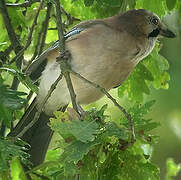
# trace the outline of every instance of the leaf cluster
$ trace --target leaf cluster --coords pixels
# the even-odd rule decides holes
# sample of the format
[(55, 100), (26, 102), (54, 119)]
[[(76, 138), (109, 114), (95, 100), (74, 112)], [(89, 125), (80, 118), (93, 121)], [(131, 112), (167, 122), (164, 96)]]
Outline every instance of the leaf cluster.
[[(110, 120), (110, 117), (105, 115), (106, 105), (99, 110), (93, 109), (87, 111), (83, 120), (79, 120), (78, 117), (72, 120), (67, 112), (55, 112), (55, 118), (50, 119), (50, 126), (54, 131), (60, 135), (60, 137), (57, 143), (57, 148), (53, 152), (51, 149), (51, 156), (54, 152), (56, 155), (56, 159), (54, 156), (55, 165), (54, 167), (44, 166), (40, 167), (39, 173), (45, 174), (53, 179), (74, 179), (78, 174), (83, 179), (133, 179), (134, 176), (137, 179), (159, 179), (159, 169), (149, 161), (151, 154), (147, 154), (143, 147), (143, 144), (154, 144), (157, 138), (158, 137), (149, 135), (151, 130), (158, 126), (158, 124), (144, 118), (145, 115), (150, 111), (154, 101), (151, 101), (141, 106), (135, 105), (128, 111), (130, 111), (135, 124), (135, 131), (137, 139), (136, 143), (132, 147), (126, 148), (129, 141), (130, 133), (127, 119), (121, 116), (118, 125), (114, 120)], [(52, 168), (55, 170), (52, 173)], [(59, 155), (57, 152), (58, 149)]]
[(12, 158), (17, 157), (21, 159), (23, 163), (28, 163), (27, 158), (28, 160), (29, 156), (25, 151), (24, 153), (25, 148), (26, 147), (24, 147), (26, 143), (22, 142), (23, 141), (18, 141), (15, 143), (14, 143), (9, 139), (0, 139), (0, 175), (3, 172), (7, 171), (9, 168), (9, 163), (14, 159)]
[(123, 85), (120, 86), (118, 90), (118, 96), (121, 98), (126, 95), (128, 95), (129, 100), (138, 102), (142, 102), (144, 98), (144, 94), (150, 95), (150, 91), (153, 87), (157, 89), (163, 88), (164, 89), (168, 89), (169, 85), (168, 82), (170, 79), (170, 77), (167, 71), (169, 67), (169, 65), (167, 61), (164, 57), (159, 54), (159, 49), (158, 44), (157, 44), (152, 53), (146, 58), (141, 62), (138, 65), (130, 76)]

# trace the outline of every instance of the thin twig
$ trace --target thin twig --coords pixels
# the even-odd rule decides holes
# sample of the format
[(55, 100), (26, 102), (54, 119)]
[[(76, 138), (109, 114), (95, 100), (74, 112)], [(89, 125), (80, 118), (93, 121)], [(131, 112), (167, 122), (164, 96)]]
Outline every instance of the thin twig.
[(48, 28), (48, 30), (57, 30), (57, 27), (53, 28)]
[(60, 8), (63, 14), (64, 13), (66, 15), (68, 22), (68, 26), (72, 24), (73, 24), (74, 21), (80, 21), (80, 19), (79, 19), (75, 17), (74, 17), (63, 8), (64, 7), (60, 5)]
[(57, 0), (55, 1), (56, 9), (56, 15), (57, 23), (58, 33), (59, 41), (61, 45), (61, 48), (59, 45), (59, 51), (61, 52), (57, 59), (60, 63), (61, 72), (63, 73), (65, 78), (70, 95), (73, 107), (75, 111), (79, 114), (79, 113), (76, 101), (76, 95), (74, 90), (73, 87), (71, 80), (70, 75), (66, 68), (67, 67), (69, 66), (68, 63), (66, 56), (65, 47), (65, 40), (63, 32), (63, 27), (62, 20), (61, 16), (62, 14), (60, 6), (60, 4), (59, 0)]
[(47, 101), (51, 95), (52, 93), (55, 89), (59, 81), (62, 79), (63, 75), (64, 74), (60, 74), (58, 78), (56, 80), (51, 86), (50, 89), (47, 94), (40, 106), (39, 106), (35, 115), (32, 121), (25, 127), (24, 128), (15, 138), (15, 140), (22, 137), (27, 131), (29, 129), (36, 123), (40, 116), (41, 112), (42, 112)]
[[(77, 102), (76, 104), (76, 96), (72, 83), (70, 76), (70, 74), (67, 70), (65, 73), (64, 71), (64, 76), (66, 80), (67, 86), (71, 97), (72, 105), (75, 111), (79, 114)], [(62, 67), (61, 65), (60, 67)]]
[(3, 19), (6, 29), (8, 33), (8, 36), (10, 40), (14, 50), (17, 55), (18, 53), (22, 48), (21, 43), (20, 45), (19, 39), (18, 39), (13, 27), (9, 16), (7, 8), (5, 2), (5, 0), (0, 0), (0, 9)]
[(126, 109), (119, 104), (110, 94), (111, 93), (109, 93), (105, 90), (106, 89), (97, 84), (88, 80), (78, 73), (70, 69), (69, 70), (70, 74), (71, 73), (80, 79), (94, 87), (100, 91), (108, 97), (114, 104), (114, 105), (120, 109), (127, 119), (129, 123), (130, 127), (131, 137), (131, 141), (132, 145), (135, 141), (134, 125), (134, 123), (132, 119), (130, 114), (126, 111)]
[(43, 32), (40, 30), (39, 34), (38, 32), (38, 37), (34, 50), (35, 48), (33, 55), (29, 61), (28, 62), (25, 69), (24, 70), (25, 73), (26, 71), (30, 64), (31, 64), (38, 54), (38, 47), (39, 47), (42, 35)]
[(75, 176), (75, 180), (80, 180), (80, 174), (76, 174)]
[(7, 46), (7, 49), (3, 51), (0, 51), (0, 61), (1, 59), (3, 64), (7, 63), (9, 55), (13, 49), (13, 47), (11, 44), (8, 48)]
[(42, 9), (44, 0), (41, 0), (40, 3), (40, 5), (36, 14), (32, 25), (30, 29), (30, 31), (28, 35), (26, 45), (22, 48), (24, 49), (21, 49), (18, 53), (10, 62), (10, 64), (17, 60), (17, 58), (18, 60), (20, 56), (21, 57), (24, 52), (29, 46), (31, 43), (33, 33), (34, 29), (37, 24), (37, 20), (41, 10)]
[(10, 88), (14, 90), (17, 90), (20, 82), (17, 77), (14, 77), (13, 80), (12, 84)]
[(26, 102), (24, 106), (24, 110), (26, 111), (28, 107), (28, 104), (33, 95), (33, 91), (30, 91), (26, 99)]
[(59, 45), (59, 49), (61, 53), (62, 52), (61, 54), (64, 54), (65, 52), (65, 40), (63, 31), (64, 29), (62, 21), (62, 12), (60, 7), (60, 3), (59, 0), (55, 0), (56, 12), (56, 17), (57, 23), (58, 33), (59, 41), (61, 45), (61, 48)]
[(0, 137), (4, 137), (5, 136), (6, 128), (6, 127), (3, 122), (1, 122), (0, 131)]
[(29, 60), (27, 65), (25, 69), (24, 70), (25, 73), (26, 71), (29, 66), (33, 61), (36, 57), (36, 56), (40, 56), (43, 50), (44, 44), (45, 46), (45, 41), (47, 33), (49, 21), (52, 4), (51, 3), (47, 3), (47, 11), (45, 19), (42, 24), (40, 32), (38, 33), (38, 37), (34, 50), (35, 48), (34, 53), (30, 60)]
[(30, 7), (33, 3), (40, 2), (40, 0), (29, 0), (27, 1), (23, 2), (25, 3), (7, 3), (6, 6), (9, 7), (26, 7), (24, 8)]
[(49, 23), (50, 15), (52, 7), (52, 3), (47, 3), (47, 7), (46, 16), (44, 22), (42, 23), (43, 31), (42, 29), (43, 35), (43, 36), (41, 40), (40, 47), (38, 54), (39, 55), (42, 53), (43, 49), (43, 48), (45, 44), (46, 37)]

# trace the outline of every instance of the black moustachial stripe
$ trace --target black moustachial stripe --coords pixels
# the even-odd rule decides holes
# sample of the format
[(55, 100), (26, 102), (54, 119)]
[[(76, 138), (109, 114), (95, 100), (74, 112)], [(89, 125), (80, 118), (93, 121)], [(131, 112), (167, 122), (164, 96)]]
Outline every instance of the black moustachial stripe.
[(148, 38), (151, 37), (157, 37), (159, 35), (160, 31), (158, 28), (156, 29), (155, 29), (149, 34)]

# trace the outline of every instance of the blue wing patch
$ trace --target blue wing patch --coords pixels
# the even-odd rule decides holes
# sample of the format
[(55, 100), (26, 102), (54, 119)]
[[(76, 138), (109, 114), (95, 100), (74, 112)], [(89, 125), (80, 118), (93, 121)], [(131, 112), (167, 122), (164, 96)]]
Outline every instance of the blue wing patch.
[[(65, 34), (64, 37), (65, 39), (69, 39), (68, 38), (78, 34), (84, 30), (84, 28), (83, 28), (78, 27), (74, 28)], [(58, 47), (59, 45), (59, 40), (57, 40), (51, 47), (46, 50), (47, 51), (49, 52), (50, 51)]]
[[(46, 62), (45, 60), (47, 56), (47, 54), (51, 51), (55, 49), (60, 46), (59, 40), (57, 41), (50, 47), (41, 54), (31, 65), (27, 68), (26, 73), (27, 74), (29, 75), (31, 79), (38, 79), (40, 77), (41, 73), (44, 69), (44, 68), (41, 69), (41, 67), (44, 67), (46, 66)], [(85, 29), (83, 28), (78, 27), (74, 28), (64, 35), (65, 39), (69, 39), (68, 38), (80, 33), (81, 32)], [(36, 73), (36, 71), (38, 68), (38, 73)]]
[(64, 35), (65, 39), (67, 39), (72, 36), (78, 34), (84, 30), (84, 28), (77, 27), (75, 28), (74, 28)]

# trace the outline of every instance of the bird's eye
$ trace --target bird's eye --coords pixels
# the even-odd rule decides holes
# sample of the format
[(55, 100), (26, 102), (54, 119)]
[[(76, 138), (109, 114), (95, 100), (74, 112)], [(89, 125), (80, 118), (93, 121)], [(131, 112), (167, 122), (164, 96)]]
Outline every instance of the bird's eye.
[(158, 25), (159, 21), (157, 18), (153, 17), (151, 20), (151, 21), (154, 25)]

